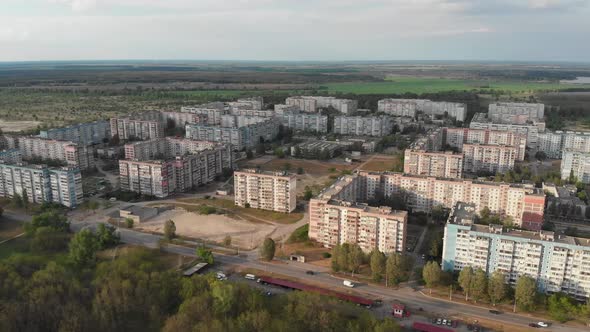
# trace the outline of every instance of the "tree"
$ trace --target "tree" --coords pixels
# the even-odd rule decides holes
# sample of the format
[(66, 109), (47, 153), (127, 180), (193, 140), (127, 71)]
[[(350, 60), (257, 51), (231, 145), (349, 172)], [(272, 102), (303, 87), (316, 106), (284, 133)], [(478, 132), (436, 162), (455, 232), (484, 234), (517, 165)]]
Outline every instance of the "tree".
[(197, 256), (203, 260), (205, 262), (209, 264), (213, 264), (214, 262), (214, 257), (211, 251), (204, 246), (199, 246), (196, 250), (196, 252)]
[(106, 225), (101, 223), (97, 227), (97, 231), (96, 235), (98, 240), (100, 250), (101, 249), (105, 249), (114, 245), (118, 244), (120, 240), (119, 235), (115, 234), (116, 228), (110, 225)]
[(442, 206), (438, 205), (432, 208), (431, 215), (433, 219), (434, 220), (438, 222), (443, 222), (447, 220), (449, 213), (449, 211)]
[(300, 174), (304, 174), (304, 169), (302, 167), (298, 167), (297, 172), (297, 174), (302, 175)]
[(23, 187), (22, 194), (22, 207), (26, 210), (28, 210), (29, 204), (29, 199), (27, 191)]
[(134, 224), (134, 220), (131, 218), (127, 218), (125, 219), (126, 227), (131, 229), (132, 227), (133, 229)]
[(472, 281), (474, 276), (474, 274), (473, 270), (471, 266), (465, 266), (460, 272), (458, 279), (459, 284), (463, 290), (465, 294), (465, 300), (467, 301), (471, 292), (472, 285)]
[(383, 277), (383, 273), (385, 272), (385, 264), (386, 258), (384, 254), (380, 251), (374, 248), (370, 255), (370, 265), (372, 277), (373, 281), (377, 282), (381, 281)]
[(488, 279), (485, 270), (478, 268), (474, 271), (474, 275), (472, 280), (472, 284), (471, 291), (472, 297), (476, 302), (480, 300), (484, 299), (487, 294)]
[(507, 286), (505, 280), (505, 275), (499, 270), (494, 271), (489, 279), (488, 290), (488, 294), (491, 301), (494, 306), (505, 298), (507, 291)]
[(279, 158), (285, 158), (285, 153), (283, 149), (281, 148), (276, 148), (274, 151), (275, 156), (277, 156)]
[(313, 192), (309, 186), (307, 186), (305, 187), (304, 196), (304, 200), (309, 201), (313, 196)]
[(67, 246), (68, 240), (68, 234), (48, 226), (44, 226), (36, 229), (33, 239), (31, 241), (31, 249), (38, 252), (47, 251), (55, 251), (65, 249)]
[(348, 262), (349, 260), (349, 269), (351, 273), (352, 274), (357, 273), (365, 260), (365, 256), (361, 248), (356, 244), (354, 244), (350, 246), (349, 257)]
[(23, 206), (22, 198), (19, 194), (15, 192), (12, 199), (12, 204), (17, 208), (22, 208)]
[(579, 311), (584, 311), (578, 308), (574, 300), (568, 296), (562, 293), (556, 293), (551, 295), (548, 299), (548, 311), (552, 319), (556, 320), (562, 323), (572, 319), (576, 318)]
[(547, 159), (547, 157), (546, 153), (542, 151), (539, 151), (535, 153), (535, 158), (538, 160), (543, 161)]
[(167, 241), (171, 241), (172, 239), (176, 237), (176, 227), (174, 221), (169, 219), (169, 220), (166, 221), (164, 227), (164, 237)]
[(441, 270), (439, 264), (434, 261), (431, 261), (427, 262), (423, 269), (423, 278), (425, 282), (427, 287), (430, 288), (430, 293), (432, 288), (432, 287), (436, 286), (440, 283), (441, 279)]
[(275, 243), (272, 239), (267, 237), (264, 241), (260, 249), (260, 255), (262, 259), (266, 261), (270, 261), (274, 258), (276, 247)]
[(25, 223), (25, 233), (29, 236), (33, 236), (38, 228), (43, 227), (49, 227), (57, 231), (67, 233), (70, 229), (70, 225), (65, 215), (62, 214), (55, 210), (50, 210), (33, 216), (31, 222)]
[(386, 266), (386, 276), (388, 285), (397, 286), (399, 283), (408, 279), (411, 271), (412, 264), (411, 257), (403, 255), (399, 253), (393, 252), (387, 257)]
[(96, 251), (100, 248), (99, 242), (96, 236), (88, 229), (83, 229), (74, 236), (70, 242), (69, 257), (72, 262), (78, 266), (82, 267), (90, 265), (94, 263), (96, 259)]
[(246, 158), (248, 159), (252, 159), (254, 155), (253, 154), (252, 150), (251, 149), (247, 149), (246, 152)]
[(519, 278), (516, 284), (515, 291), (515, 299), (517, 306), (520, 310), (529, 311), (534, 310), (535, 306), (535, 299), (537, 294), (536, 287), (536, 281), (532, 277), (524, 275)]
[(232, 242), (232, 237), (229, 235), (228, 235), (224, 238), (223, 243), (226, 246), (231, 246)]

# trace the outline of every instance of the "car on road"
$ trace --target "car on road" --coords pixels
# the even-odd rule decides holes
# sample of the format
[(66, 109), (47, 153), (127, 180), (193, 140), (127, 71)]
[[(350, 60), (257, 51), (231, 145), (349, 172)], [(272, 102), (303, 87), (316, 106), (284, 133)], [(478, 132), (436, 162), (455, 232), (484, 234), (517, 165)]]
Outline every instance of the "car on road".
[(305, 274), (309, 275), (313, 275), (316, 273), (313, 271), (309, 270), (305, 272), (307, 273)]
[(355, 286), (354, 282), (353, 282), (349, 280), (344, 280), (343, 283), (343, 285), (350, 288), (354, 288)]
[(531, 323), (529, 323), (528, 326), (531, 327), (535, 328), (539, 328), (539, 324), (538, 326), (537, 323), (533, 322)]
[(497, 315), (501, 313), (500, 311), (496, 310), (489, 310), (489, 313)]
[(256, 280), (256, 276), (252, 274), (246, 274), (245, 277), (245, 279), (252, 280)]
[(545, 322), (541, 321), (536, 324), (540, 327), (543, 327), (544, 328), (549, 326), (549, 324)]
[(436, 322), (437, 325), (441, 325), (442, 323), (442, 319), (440, 318), (438, 318)]
[(221, 281), (227, 280), (227, 277), (223, 272), (219, 271), (216, 274), (216, 278)]

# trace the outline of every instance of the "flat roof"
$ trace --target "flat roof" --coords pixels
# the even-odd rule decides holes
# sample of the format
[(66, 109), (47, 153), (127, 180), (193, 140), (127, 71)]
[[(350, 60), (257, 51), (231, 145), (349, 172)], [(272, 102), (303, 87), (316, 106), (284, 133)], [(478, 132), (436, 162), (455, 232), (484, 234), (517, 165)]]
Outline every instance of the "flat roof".
[(188, 269), (183, 272), (183, 275), (186, 276), (191, 276), (196, 273), (197, 273), (208, 265), (208, 263), (207, 263), (201, 262), (203, 263), (199, 263)]

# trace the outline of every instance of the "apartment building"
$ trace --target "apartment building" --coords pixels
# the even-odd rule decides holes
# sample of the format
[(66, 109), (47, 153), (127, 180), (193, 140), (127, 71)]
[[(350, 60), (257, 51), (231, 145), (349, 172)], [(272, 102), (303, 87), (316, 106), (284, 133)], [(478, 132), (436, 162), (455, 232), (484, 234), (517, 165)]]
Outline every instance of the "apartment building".
[(202, 114), (182, 112), (162, 112), (162, 116), (166, 122), (170, 120), (174, 122), (175, 127), (183, 127), (187, 124), (208, 124), (208, 117), (206, 114)]
[(274, 113), (278, 116), (282, 116), (284, 113), (289, 112), (299, 112), (303, 110), (303, 109), (296, 105), (279, 104), (275, 104), (274, 107)]
[(358, 244), (364, 252), (370, 252), (375, 248), (385, 253), (400, 252), (404, 251), (406, 241), (408, 212), (393, 210), (389, 207), (372, 207), (366, 204), (358, 203), (361, 199), (360, 191), (361, 181), (358, 175), (347, 175), (342, 177), (335, 183), (321, 192), (317, 197), (310, 200), (309, 207), (310, 222), (309, 227), (309, 238), (321, 243), (326, 247), (332, 247), (342, 243)]
[(418, 111), (419, 112), (432, 116), (446, 116), (454, 118), (458, 121), (464, 122), (467, 114), (466, 104), (450, 102), (437, 102), (429, 100), (419, 99), (384, 99), (379, 101), (378, 102), (378, 112), (383, 112), (390, 115), (397, 116), (415, 117)]
[(233, 102), (228, 102), (227, 104), (229, 109), (233, 111), (238, 110), (262, 110), (264, 105), (263, 98), (264, 97), (258, 96), (254, 97), (240, 98)]
[(165, 159), (172, 158), (189, 154), (196, 154), (206, 150), (220, 150), (222, 153), (222, 168), (233, 168), (232, 152), (229, 146), (218, 142), (200, 141), (184, 138), (168, 137), (145, 141), (141, 141), (130, 143), (125, 145), (125, 159), (143, 161), (157, 159)]
[(285, 172), (265, 172), (249, 169), (234, 171), (234, 181), (235, 205), (243, 207), (249, 207), (286, 213), (292, 212), (296, 207), (296, 177)]
[(378, 137), (385, 136), (391, 133), (393, 129), (393, 121), (391, 117), (387, 116), (381, 116), (377, 117), (371, 116), (367, 117), (353, 116), (335, 116), (334, 121), (333, 132), (337, 134), (344, 135), (367, 136), (373, 136)]
[(113, 136), (117, 135), (120, 140), (125, 140), (136, 139), (145, 140), (164, 137), (164, 125), (160, 119), (156, 120), (149, 120), (126, 118), (110, 118), (111, 135)]
[(568, 150), (573, 152), (590, 153), (590, 132), (554, 131), (556, 132), (551, 132), (539, 133), (538, 144), (538, 151), (544, 152), (549, 158), (560, 159), (563, 151)]
[(235, 128), (217, 127), (202, 125), (198, 124), (186, 126), (186, 137), (195, 140), (220, 142), (227, 144), (231, 144), (234, 150), (241, 150), (254, 147), (262, 141), (270, 141), (274, 140), (278, 134), (279, 126), (279, 121), (273, 118), (257, 123)]
[(491, 173), (503, 173), (514, 168), (515, 161), (517, 156), (517, 149), (513, 146), (492, 145), (482, 144), (463, 144), (463, 161), (464, 159), (463, 169), (465, 172), (474, 173), (482, 172)]
[(233, 109), (229, 111), (231, 115), (240, 116), (261, 117), (266, 117), (266, 118), (275, 116), (275, 111), (271, 110), (262, 110), (240, 109)]
[(455, 179), (447, 179), (407, 174), (384, 172), (370, 172), (362, 171), (355, 176), (360, 179), (358, 186), (360, 193), (357, 197), (359, 202), (367, 202), (380, 195), (384, 197), (404, 197), (409, 208), (415, 211), (430, 212), (433, 207), (440, 206), (451, 208), (458, 202), (472, 202), (478, 211), (487, 206), (491, 212), (511, 217), (517, 226), (529, 229), (540, 229), (543, 221), (545, 202), (545, 194), (533, 185), (523, 184), (513, 184)]
[(13, 149), (8, 149), (0, 151), (0, 163), (11, 164), (21, 163), (22, 161), (22, 155), (19, 149), (15, 148), (11, 148)]
[(294, 97), (288, 97), (285, 102), (286, 105), (295, 106), (304, 111), (316, 113), (321, 108), (325, 108), (332, 107), (341, 113), (347, 115), (353, 114), (358, 109), (358, 103), (356, 100), (344, 99), (340, 99), (335, 97), (323, 96), (298, 96)]
[(107, 121), (93, 121), (95, 122), (84, 123), (41, 131), (39, 135), (40, 137), (49, 139), (69, 141), (79, 144), (84, 145), (100, 144), (111, 137), (110, 132), (110, 123)]
[(280, 116), (283, 126), (298, 131), (324, 133), (328, 133), (328, 118), (326, 115), (322, 115), (318, 113), (309, 113), (286, 111)]
[(121, 190), (135, 192), (146, 195), (163, 198), (175, 192), (183, 192), (214, 181), (216, 176), (220, 175), (223, 170), (223, 164), (228, 152), (225, 148), (217, 148), (204, 150), (197, 153), (174, 157), (163, 160), (148, 160), (144, 161), (136, 160), (119, 160), (119, 174)]
[(580, 181), (586, 184), (590, 184), (590, 153), (575, 152), (567, 150), (563, 152), (561, 164), (561, 178), (565, 180), (569, 178), (571, 174), (576, 177)]
[(539, 133), (545, 132), (545, 122), (533, 121), (529, 123), (521, 124), (515, 124), (494, 122), (487, 117), (486, 113), (476, 113), (470, 123), (470, 129), (484, 129), (500, 131), (510, 131), (521, 134), (526, 135), (527, 139), (527, 147), (534, 149), (538, 147), (538, 141)]
[(525, 157), (527, 143), (525, 134), (523, 134), (511, 131), (503, 131), (484, 129), (456, 128), (442, 128), (443, 138), (443, 144), (450, 147), (463, 151), (463, 144), (477, 144), (488, 145), (513, 146), (516, 150), (516, 160), (522, 161)]
[(542, 121), (544, 118), (544, 113), (545, 105), (538, 103), (517, 103), (497, 102), (489, 104), (488, 111), (488, 116), (492, 121), (502, 123), (524, 124), (530, 121)]
[(262, 122), (268, 121), (270, 119), (267, 117), (254, 116), (242, 115), (237, 115), (227, 114), (221, 116), (221, 121), (220, 126), (228, 128), (234, 128), (252, 125)]
[(590, 298), (590, 239), (577, 238), (561, 235), (548, 231), (529, 231), (505, 229), (502, 225), (479, 225), (474, 223), (474, 218), (477, 211), (476, 207), (470, 204), (458, 202), (453, 209), (445, 228), (443, 243), (442, 269), (451, 272), (457, 272), (465, 267), (480, 268), (490, 275), (495, 271), (501, 271), (506, 277), (508, 283), (515, 285), (519, 278), (526, 275), (535, 279), (539, 291), (547, 293), (563, 292), (581, 300)]
[(61, 204), (67, 207), (74, 208), (80, 204), (83, 200), (82, 179), (79, 168), (72, 167), (56, 168), (49, 168), (45, 165), (30, 165), (21, 163), (15, 164), (0, 164), (0, 196), (11, 198), (17, 194), (23, 197), (25, 192), (29, 202), (40, 204), (46, 202), (51, 202)]
[(181, 107), (181, 112), (186, 113), (196, 114), (206, 116), (207, 121), (206, 124), (209, 125), (217, 125), (221, 124), (221, 116), (225, 114), (224, 109), (215, 108), (195, 107)]
[(22, 154), (23, 160), (33, 160), (37, 159), (46, 160), (56, 160), (61, 161), (72, 167), (78, 167), (82, 170), (91, 169), (95, 167), (95, 163), (93, 153), (93, 149), (89, 146), (83, 145), (79, 145), (70, 141), (63, 141), (30, 136), (20, 136), (18, 139), (18, 147)]
[(462, 154), (458, 154), (451, 151), (432, 152), (423, 150), (410, 149), (406, 149), (404, 155), (404, 173), (410, 174), (449, 178), (462, 178), (463, 174), (463, 168), (464, 158)]

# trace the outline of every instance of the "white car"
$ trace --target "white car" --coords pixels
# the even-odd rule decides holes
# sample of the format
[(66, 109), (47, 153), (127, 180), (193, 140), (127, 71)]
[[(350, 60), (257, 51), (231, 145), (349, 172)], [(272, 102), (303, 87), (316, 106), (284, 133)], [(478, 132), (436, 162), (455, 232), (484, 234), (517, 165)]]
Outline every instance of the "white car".
[(227, 280), (227, 276), (222, 272), (217, 272), (216, 276), (218, 280), (223, 281), (223, 280)]
[(542, 322), (538, 322), (537, 325), (540, 327), (544, 327), (544, 328), (549, 326), (549, 324), (541, 321)]

